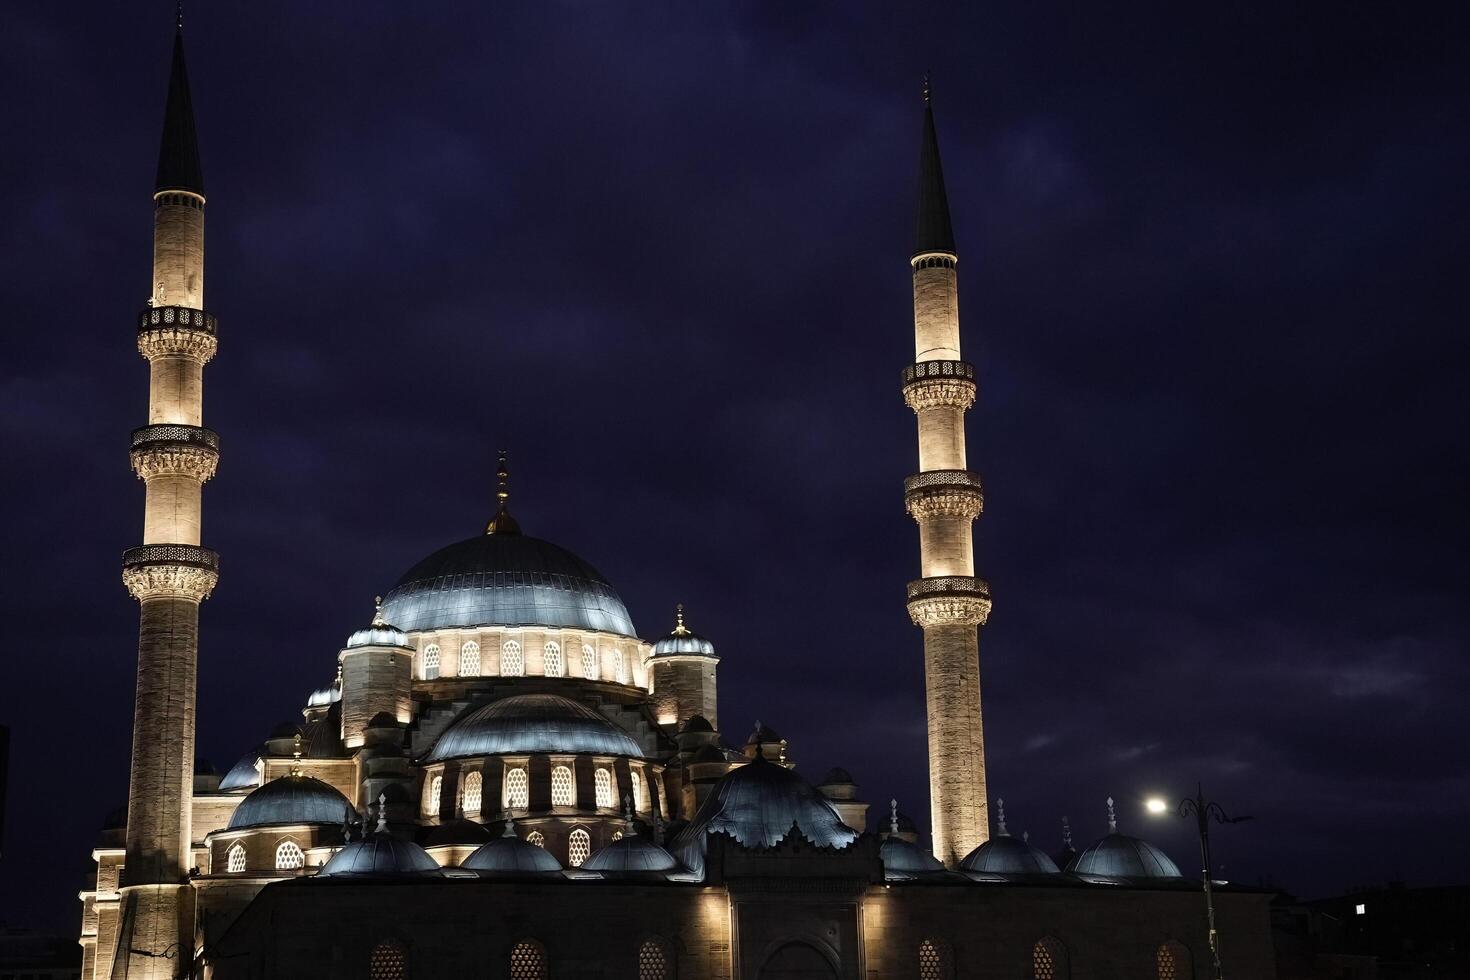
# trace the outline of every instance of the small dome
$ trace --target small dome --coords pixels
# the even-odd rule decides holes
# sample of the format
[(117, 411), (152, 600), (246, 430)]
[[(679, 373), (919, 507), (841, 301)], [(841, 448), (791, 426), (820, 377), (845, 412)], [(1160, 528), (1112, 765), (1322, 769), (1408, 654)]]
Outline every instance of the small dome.
[(584, 870), (607, 872), (664, 872), (679, 868), (679, 862), (666, 850), (649, 839), (638, 836), (625, 836), (592, 853), (580, 867)]
[(413, 874), (439, 870), (439, 864), (418, 844), (396, 838), (385, 832), (375, 832), (362, 839), (349, 842), (332, 856), (318, 873), (319, 877), (362, 875), (367, 876), (405, 874)]
[(481, 846), (462, 862), (462, 867), (473, 870), (506, 874), (539, 874), (560, 872), (563, 866), (548, 850), (522, 839), (516, 835), (513, 822), (507, 822), (504, 833), (500, 836)]
[(548, 694), (528, 694), (504, 698), (466, 711), (436, 742), (425, 761), (436, 762), (450, 759), (510, 753), (590, 753), (642, 758), (641, 748), (630, 734), (588, 706), (561, 696)]
[(233, 811), (228, 826), (230, 830), (279, 825), (310, 824), (325, 825), (341, 825), (356, 816), (356, 812), (343, 794), (334, 787), (313, 777), (288, 775), (271, 780), (245, 797)]
[(391, 647), (412, 649), (404, 632), (388, 622), (384, 616), (381, 598), (377, 598), (374, 617), (369, 626), (356, 631), (349, 637), (346, 646), (349, 650), (364, 647)]
[(1101, 838), (1082, 852), (1072, 861), (1067, 870), (1080, 875), (1133, 878), (1180, 878), (1181, 874), (1176, 864), (1160, 849), (1144, 840), (1119, 833), (1115, 831)]
[(857, 833), (844, 824), (830, 803), (794, 771), (759, 757), (720, 778), (689, 824), (673, 842), (672, 852), (688, 867), (702, 873), (708, 834), (726, 833), (747, 848), (769, 848), (782, 841), (795, 826), (806, 839), (821, 847), (845, 848), (857, 839)]
[(697, 714), (692, 716), (688, 719), (680, 730), (683, 733), (713, 733), (714, 729), (711, 723), (702, 715)]
[(984, 842), (963, 859), (960, 866), (962, 870), (995, 874), (1019, 875), (1032, 874), (1058, 874), (1059, 869), (1053, 860), (1045, 852), (1023, 840), (1004, 834), (1000, 834)]
[(652, 656), (697, 655), (712, 657), (716, 655), (714, 646), (708, 639), (687, 629), (684, 624), (682, 603), (677, 608), (675, 629), (654, 643)]
[(431, 554), (407, 571), (385, 598), (382, 611), (386, 620), (409, 632), (459, 627), (494, 626), (541, 626), (603, 631), (635, 638), (636, 634), (626, 608), (614, 588), (597, 570), (572, 553), (549, 542), (516, 533), (488, 533), (453, 544)]
[(481, 845), (493, 839), (493, 835), (481, 824), (465, 818), (460, 818), (430, 829), (424, 840), (425, 847), (448, 846), (476, 846)]
[(262, 744), (257, 746), (239, 760), (222, 779), (218, 787), (220, 791), (236, 791), (259, 786), (261, 779), (260, 774), (256, 767), (259, 759), (265, 751), (265, 746)]
[(880, 845), (880, 857), (886, 873), (910, 874), (940, 872), (945, 870), (944, 865), (929, 852), (897, 836), (889, 836)]

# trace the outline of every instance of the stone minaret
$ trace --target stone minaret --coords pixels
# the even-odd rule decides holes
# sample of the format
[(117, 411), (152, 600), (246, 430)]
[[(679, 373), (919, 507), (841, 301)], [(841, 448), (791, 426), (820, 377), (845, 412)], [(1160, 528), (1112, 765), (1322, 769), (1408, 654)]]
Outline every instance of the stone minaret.
[(956, 275), (957, 257), (941, 168), (929, 87), (926, 79), (915, 252), (912, 258), (916, 362), (903, 370), (903, 395), (918, 421), (919, 471), (905, 480), (905, 505), (919, 526), (922, 577), (908, 584), (908, 610), (914, 623), (923, 628), (933, 848), (936, 856), (951, 868), (987, 838), (985, 773), (978, 657), (978, 627), (986, 622), (991, 605), (987, 584), (974, 575), (972, 524), (983, 508), (981, 477), (966, 468), (964, 417), (976, 397), (975, 367), (961, 359)]
[(154, 242), (150, 305), (139, 317), (137, 343), (150, 371), (149, 424), (132, 432), (131, 465), (147, 486), (142, 545), (123, 554), (123, 582), (140, 604), (140, 627), (125, 861), (121, 884), (121, 914), (113, 978), (160, 978), (187, 975), (194, 945), (193, 896), (189, 882), (199, 606), (217, 583), (218, 555), (200, 546), (202, 484), (214, 474), (218, 456), (217, 434), (202, 426), (202, 369), (216, 351), (216, 318), (204, 312), (203, 246), (204, 194), (180, 25), (175, 36), (154, 200)]

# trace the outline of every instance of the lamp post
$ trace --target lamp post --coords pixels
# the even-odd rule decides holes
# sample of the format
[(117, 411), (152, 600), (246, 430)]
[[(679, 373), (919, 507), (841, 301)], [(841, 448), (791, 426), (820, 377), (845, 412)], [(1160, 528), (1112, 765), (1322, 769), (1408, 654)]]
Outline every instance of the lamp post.
[[(1195, 817), (1201, 852), (1203, 888), (1206, 906), (1208, 927), (1208, 940), (1212, 958), (1214, 980), (1223, 980), (1222, 970), (1212, 893), (1212, 869), (1209, 840), (1209, 822), (1211, 818), (1220, 823), (1238, 823), (1250, 820), (1250, 816), (1229, 817), (1218, 803), (1206, 800), (1198, 783), (1196, 797), (1181, 800), (1177, 808), (1177, 815), (1182, 818)], [(1167, 812), (1169, 807), (1161, 798), (1151, 798), (1145, 803), (1148, 813), (1158, 815)]]

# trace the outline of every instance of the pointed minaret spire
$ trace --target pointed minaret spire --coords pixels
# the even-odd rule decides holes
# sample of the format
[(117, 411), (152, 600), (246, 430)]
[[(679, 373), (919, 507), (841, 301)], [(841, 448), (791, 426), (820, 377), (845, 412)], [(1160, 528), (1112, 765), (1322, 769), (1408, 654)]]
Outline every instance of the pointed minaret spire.
[(497, 511), (486, 527), (486, 534), (520, 535), (519, 524), (508, 513), (508, 500), (509, 496), (508, 481), (509, 474), (506, 451), (501, 450), (498, 457), (497, 480)]
[(184, 191), (203, 196), (204, 188), (194, 115), (185, 61), (182, 27), (182, 3), (176, 10), (176, 28), (162, 137), (156, 177), (155, 192)]
[(926, 74), (923, 87), (924, 115), (919, 174), (919, 190), (914, 255), (938, 252), (956, 254), (954, 238), (939, 152), (932, 100), (931, 78)]

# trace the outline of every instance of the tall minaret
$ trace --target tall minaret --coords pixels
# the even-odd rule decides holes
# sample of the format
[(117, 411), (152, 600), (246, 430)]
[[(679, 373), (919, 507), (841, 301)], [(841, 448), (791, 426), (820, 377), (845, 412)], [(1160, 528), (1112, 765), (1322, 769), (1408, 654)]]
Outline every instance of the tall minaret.
[(927, 719), (933, 845), (935, 855), (951, 868), (987, 838), (985, 771), (978, 658), (978, 626), (985, 624), (991, 605), (987, 584), (974, 576), (972, 523), (983, 509), (983, 492), (979, 475), (966, 469), (964, 416), (976, 398), (975, 367), (961, 359), (956, 275), (957, 257), (940, 162), (929, 85), (926, 78), (915, 249), (912, 259), (916, 362), (903, 370), (903, 395), (918, 419), (919, 471), (905, 480), (905, 505), (920, 527), (921, 577), (908, 585), (908, 609), (913, 622), (924, 630)]
[(218, 435), (202, 426), (202, 371), (217, 349), (215, 317), (204, 312), (203, 237), (205, 199), (186, 70), (181, 17), (176, 30), (154, 198), (154, 242), (150, 304), (139, 317), (137, 347), (150, 366), (149, 424), (132, 432), (131, 465), (147, 486), (142, 545), (123, 554), (123, 581), (140, 605), (138, 667), (119, 934), (112, 977), (159, 978), (187, 975), (193, 951), (193, 895), (188, 879), (191, 863), (191, 806), (194, 754), (198, 613), (217, 581), (218, 555), (200, 546), (201, 486), (214, 474), (218, 457)]

